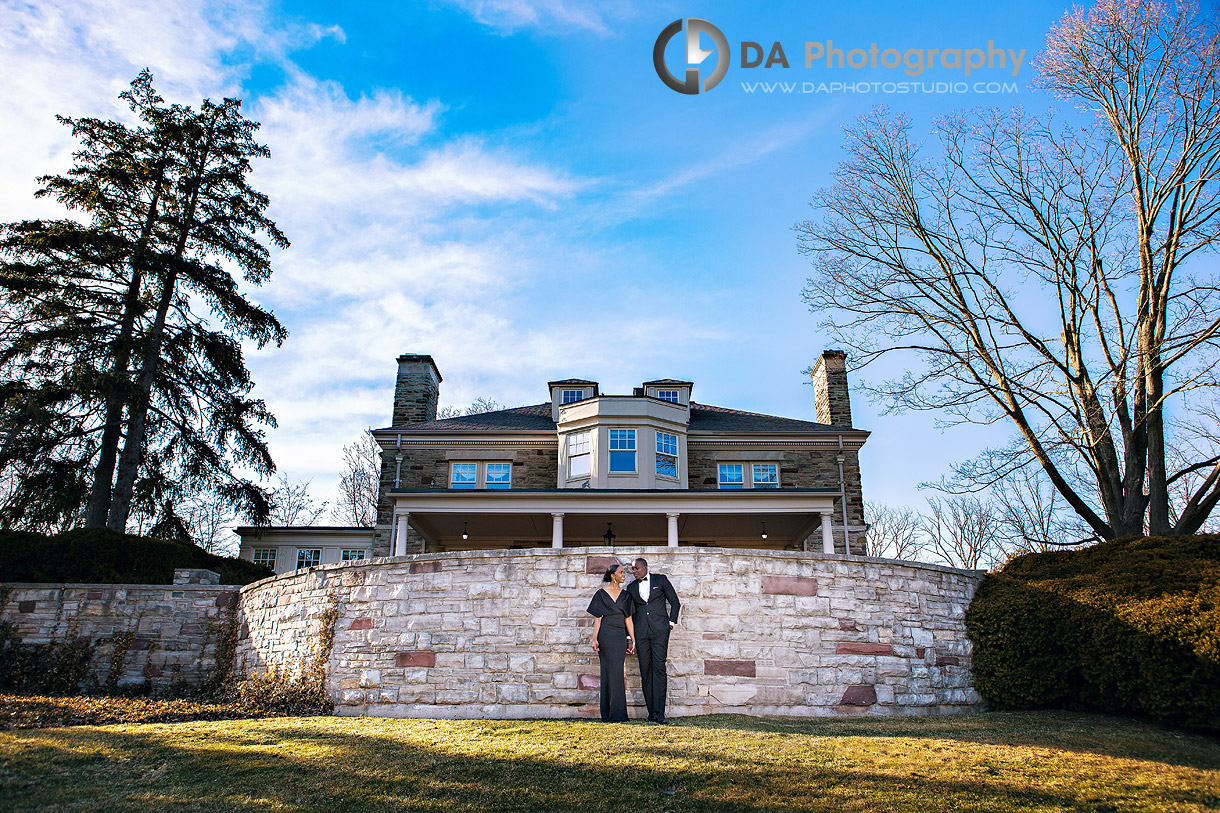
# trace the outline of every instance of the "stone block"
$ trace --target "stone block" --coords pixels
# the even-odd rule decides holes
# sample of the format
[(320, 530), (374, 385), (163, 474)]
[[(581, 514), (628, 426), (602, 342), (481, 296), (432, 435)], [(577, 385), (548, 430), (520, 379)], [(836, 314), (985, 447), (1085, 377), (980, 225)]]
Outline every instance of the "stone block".
[(30, 600), (18, 601), (18, 611), (21, 613), (31, 613), (35, 612), (37, 606), (36, 601)]
[(874, 655), (893, 655), (893, 647), (888, 644), (881, 644), (862, 642), (839, 642), (836, 647), (837, 654)]
[(348, 628), (350, 630), (367, 630), (373, 628), (373, 619), (365, 617), (353, 619)]
[(755, 660), (722, 660), (704, 659), (704, 675), (754, 677), (756, 673)]
[(816, 596), (818, 592), (818, 579), (800, 576), (762, 575), (762, 594), (802, 596)]
[(395, 666), (401, 668), (430, 668), (435, 666), (436, 662), (436, 653), (432, 651), (413, 651), (409, 652), (400, 652), (395, 655)]
[(960, 665), (960, 660), (958, 657), (950, 655), (937, 655), (935, 659), (935, 666), (956, 666)]
[(500, 684), (496, 686), (499, 702), (506, 703), (526, 703), (529, 699), (529, 686), (524, 684)]
[(605, 571), (614, 564), (622, 564), (622, 562), (618, 557), (607, 555), (594, 555), (586, 557), (585, 572), (588, 575), (604, 576)]
[(728, 706), (743, 706), (749, 703), (757, 693), (758, 687), (737, 685), (708, 686), (708, 695), (718, 703)]
[(381, 670), (365, 669), (360, 671), (358, 685), (365, 688), (381, 686)]
[(557, 611), (544, 609), (535, 611), (531, 614), (530, 623), (535, 626), (555, 626), (559, 621), (559, 616)]
[(877, 695), (874, 686), (866, 684), (864, 685), (858, 685), (848, 686), (844, 692), (840, 700), (840, 705), (867, 706), (873, 705), (877, 703)]
[(578, 675), (577, 684), (579, 689), (587, 691), (600, 691), (600, 676), (596, 674), (583, 673)]
[(433, 560), (433, 561), (414, 562), (410, 563), (409, 570), (409, 574), (418, 574), (433, 573), (441, 571), (442, 566), (440, 561)]

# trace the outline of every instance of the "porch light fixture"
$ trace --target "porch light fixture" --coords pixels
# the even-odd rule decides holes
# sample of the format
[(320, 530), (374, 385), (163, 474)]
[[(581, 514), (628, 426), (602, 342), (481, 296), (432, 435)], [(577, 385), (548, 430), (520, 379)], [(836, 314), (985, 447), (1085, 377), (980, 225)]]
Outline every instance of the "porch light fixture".
[(765, 540), (768, 536), (765, 525), (765, 522), (762, 522), (762, 529), (761, 538)]
[(463, 522), (463, 527), (462, 540), (468, 540), (469, 536), (467, 530), (467, 522)]
[(613, 547), (616, 536), (611, 529), (611, 523), (607, 522), (607, 530), (603, 537), (606, 546)]

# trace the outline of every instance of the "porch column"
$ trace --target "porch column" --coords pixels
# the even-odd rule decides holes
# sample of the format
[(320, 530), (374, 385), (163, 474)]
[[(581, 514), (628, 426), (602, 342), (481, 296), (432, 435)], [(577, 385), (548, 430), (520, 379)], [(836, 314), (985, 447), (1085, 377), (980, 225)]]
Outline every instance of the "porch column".
[(397, 517), (394, 552), (394, 556), (403, 556), (407, 555), (407, 545), (408, 533), (409, 513), (400, 513)]
[(831, 513), (821, 513), (821, 521), (824, 553), (831, 554), (835, 553), (833, 535), (831, 525)]
[(552, 513), (553, 524), (552, 531), (552, 547), (556, 549), (563, 548), (563, 523), (564, 513)]
[(667, 538), (669, 547), (678, 548), (678, 521), (679, 513), (667, 512)]

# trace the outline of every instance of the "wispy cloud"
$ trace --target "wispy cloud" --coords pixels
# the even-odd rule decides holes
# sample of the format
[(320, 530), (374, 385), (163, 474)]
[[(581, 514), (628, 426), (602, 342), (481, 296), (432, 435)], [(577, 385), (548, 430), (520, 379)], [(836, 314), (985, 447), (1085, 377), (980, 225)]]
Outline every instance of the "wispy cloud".
[(625, 0), (447, 0), (480, 23), (503, 33), (510, 33), (523, 28), (537, 29), (545, 33), (561, 33), (567, 30), (585, 30), (603, 34), (611, 33), (613, 23), (634, 16), (634, 6)]

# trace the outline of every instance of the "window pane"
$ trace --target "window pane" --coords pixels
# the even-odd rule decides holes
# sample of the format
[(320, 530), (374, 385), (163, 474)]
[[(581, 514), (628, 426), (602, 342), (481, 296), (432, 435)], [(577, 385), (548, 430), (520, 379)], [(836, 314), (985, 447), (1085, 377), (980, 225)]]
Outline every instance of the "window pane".
[(486, 467), (486, 487), (489, 489), (507, 489), (511, 487), (511, 463), (488, 463)]
[(656, 462), (656, 472), (658, 476), (672, 477), (677, 478), (677, 461), (675, 457), (664, 455), (658, 455)]
[(253, 552), (253, 561), (258, 564), (262, 564), (274, 570), (276, 558), (276, 549), (255, 549)]
[[(635, 451), (610, 451), (610, 472), (633, 472), (636, 470), (635, 461)], [(634, 446), (634, 438), (632, 438), (633, 444)]]
[(636, 446), (636, 430), (632, 429), (620, 430), (611, 429), (610, 432), (610, 450), (635, 450)]
[(673, 455), (677, 455), (677, 436), (672, 434), (657, 432), (656, 437), (656, 450), (658, 454)]
[(722, 489), (743, 489), (743, 464), (719, 464), (719, 487)]
[(591, 455), (587, 453), (569, 458), (569, 477), (580, 477), (590, 475), (590, 463)]
[(298, 549), (297, 568), (299, 569), (318, 565), (320, 563), (321, 549)]
[(755, 488), (778, 488), (777, 464), (753, 464), (753, 482)]
[(566, 404), (582, 400), (584, 396), (583, 390), (562, 390), (561, 403)]
[(476, 487), (477, 473), (477, 464), (471, 463), (454, 463), (452, 466), (451, 487), (455, 489), (472, 489)]
[(568, 452), (570, 456), (587, 453), (590, 451), (590, 432), (580, 432), (568, 435)]
[(364, 560), (366, 552), (364, 549), (344, 549), (341, 553), (341, 561), (357, 561)]
[(658, 396), (660, 399), (674, 403), (679, 403), (679, 392), (675, 390), (662, 390), (658, 392)]

